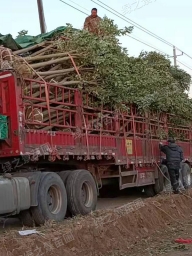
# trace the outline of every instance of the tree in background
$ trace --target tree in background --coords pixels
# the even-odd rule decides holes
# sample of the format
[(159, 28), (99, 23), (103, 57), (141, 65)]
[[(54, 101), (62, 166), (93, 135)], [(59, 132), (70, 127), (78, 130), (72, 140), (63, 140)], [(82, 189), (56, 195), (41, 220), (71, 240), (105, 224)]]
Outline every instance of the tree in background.
[(26, 30), (20, 30), (22, 31), (18, 32), (18, 34), (17, 38), (23, 36), (27, 35), (28, 33), (28, 31)]

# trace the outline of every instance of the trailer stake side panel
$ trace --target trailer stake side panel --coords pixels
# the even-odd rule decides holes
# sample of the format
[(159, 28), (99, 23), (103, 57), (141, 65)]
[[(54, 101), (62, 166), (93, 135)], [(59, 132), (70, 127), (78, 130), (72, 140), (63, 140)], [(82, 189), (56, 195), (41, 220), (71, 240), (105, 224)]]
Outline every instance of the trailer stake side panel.
[[(0, 74), (0, 114), (7, 117), (9, 139), (0, 140), (0, 158), (11, 157), (18, 155), (34, 155), (34, 151), (39, 151), (41, 155), (52, 155), (52, 160), (60, 157), (65, 160), (70, 156), (74, 156), (78, 158), (83, 157), (84, 160), (99, 160), (104, 159), (115, 165), (126, 165), (128, 169), (130, 165), (134, 165), (139, 173), (138, 167), (142, 164), (150, 169), (154, 162), (159, 163), (160, 159), (160, 154), (158, 146), (159, 142), (159, 134), (162, 130), (166, 135), (171, 128), (169, 123), (167, 114), (147, 113), (144, 115), (139, 112), (136, 107), (132, 106), (125, 112), (120, 113), (100, 107), (93, 106), (95, 100), (92, 96), (74, 88), (67, 88), (57, 84), (46, 84), (42, 81), (38, 81), (29, 79), (22, 80), (16, 79), (13, 73), (7, 71)], [(183, 147), (185, 156), (191, 161), (190, 155), (191, 151), (191, 127), (178, 127), (174, 128), (177, 135), (184, 135), (184, 140), (178, 143)]]

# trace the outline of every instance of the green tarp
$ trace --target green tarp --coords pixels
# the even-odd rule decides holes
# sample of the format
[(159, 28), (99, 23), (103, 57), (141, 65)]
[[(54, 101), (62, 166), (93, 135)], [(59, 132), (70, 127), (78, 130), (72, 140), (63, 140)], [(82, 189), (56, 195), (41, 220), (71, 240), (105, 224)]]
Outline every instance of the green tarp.
[(34, 46), (32, 45), (38, 44), (46, 40), (49, 40), (54, 36), (63, 32), (66, 28), (65, 26), (61, 26), (63, 27), (59, 27), (47, 33), (42, 34), (35, 36), (26, 35), (24, 36), (20, 36), (18, 37), (14, 40), (10, 34), (6, 35), (1, 35), (0, 33), (0, 45), (2, 45), (13, 50), (16, 50), (29, 47), (30, 46)]
[(0, 45), (4, 45), (2, 46), (9, 48), (13, 50), (17, 50), (22, 48), (13, 38), (10, 34), (6, 35), (4, 35), (0, 34)]

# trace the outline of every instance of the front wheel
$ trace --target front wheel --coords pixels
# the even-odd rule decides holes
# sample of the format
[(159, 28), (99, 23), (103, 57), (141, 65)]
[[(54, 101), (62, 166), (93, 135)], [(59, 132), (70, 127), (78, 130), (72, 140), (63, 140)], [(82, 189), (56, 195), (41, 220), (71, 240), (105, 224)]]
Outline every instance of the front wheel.
[(34, 221), (29, 210), (25, 210), (20, 212), (18, 217), (22, 224), (23, 225), (27, 227), (34, 227)]
[(43, 173), (42, 176), (39, 187), (38, 196), (38, 206), (36, 207), (32, 207), (31, 210), (33, 218), (35, 221), (36, 225), (40, 225), (44, 224), (46, 220), (54, 220), (58, 222), (63, 220), (65, 218), (67, 207), (67, 196), (65, 187), (63, 182), (59, 176), (55, 173)]
[(84, 170), (76, 170), (71, 173), (68, 178), (66, 186), (68, 202), (68, 208), (71, 214), (75, 216), (76, 215), (80, 214), (81, 215), (85, 215), (96, 209), (97, 199), (97, 190), (94, 178), (92, 176), (88, 171)]

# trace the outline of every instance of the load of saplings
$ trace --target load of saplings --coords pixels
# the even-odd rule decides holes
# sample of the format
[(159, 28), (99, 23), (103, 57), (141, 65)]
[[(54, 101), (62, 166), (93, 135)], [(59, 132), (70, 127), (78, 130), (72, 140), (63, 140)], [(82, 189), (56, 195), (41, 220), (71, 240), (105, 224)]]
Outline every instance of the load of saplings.
[[(137, 58), (129, 56), (127, 49), (121, 47), (118, 37), (126, 35), (132, 32), (133, 27), (129, 27), (124, 29), (120, 29), (114, 24), (112, 20), (105, 18), (101, 26), (102, 33), (99, 37), (84, 31), (77, 31), (73, 32), (73, 28), (69, 26), (65, 34), (70, 40), (64, 42), (60, 44), (62, 51), (75, 51), (83, 57), (75, 59), (77, 66), (89, 70), (81, 72), (82, 80), (89, 81), (90, 85), (85, 83), (84, 88), (90, 92), (92, 92), (100, 98), (104, 104), (108, 104), (117, 105), (135, 103), (141, 109), (146, 110), (148, 109), (163, 112), (170, 112), (188, 118), (192, 118), (192, 102), (189, 98), (187, 93), (189, 90), (191, 79), (190, 75), (181, 69), (173, 67), (169, 59), (162, 55), (156, 52), (142, 52)], [(72, 73), (70, 79), (77, 79), (77, 75)]]
[[(99, 35), (95, 35), (83, 30), (75, 30), (69, 23), (63, 34), (58, 37), (39, 45), (20, 50), (13, 53), (14, 57), (11, 64), (19, 75), (17, 76), (30, 77), (35, 79), (53, 83), (58, 83), (61, 85), (75, 88), (79, 88), (83, 91), (95, 96), (98, 100), (94, 102), (95, 106), (100, 105), (115, 109), (124, 109), (131, 104), (135, 104), (141, 112), (154, 111), (159, 113), (166, 112), (178, 115), (182, 125), (188, 123), (192, 118), (192, 102), (188, 95), (191, 79), (190, 75), (180, 68), (172, 66), (170, 59), (163, 55), (156, 52), (143, 52), (137, 57), (130, 57), (127, 49), (122, 47), (119, 41), (119, 37), (129, 35), (132, 31), (134, 27), (126, 27), (120, 30), (116, 24), (105, 16), (101, 23)], [(37, 98), (38, 92), (38, 85), (34, 85), (34, 93)], [(24, 89), (27, 95), (27, 83)], [(52, 96), (54, 98), (54, 91)]]

